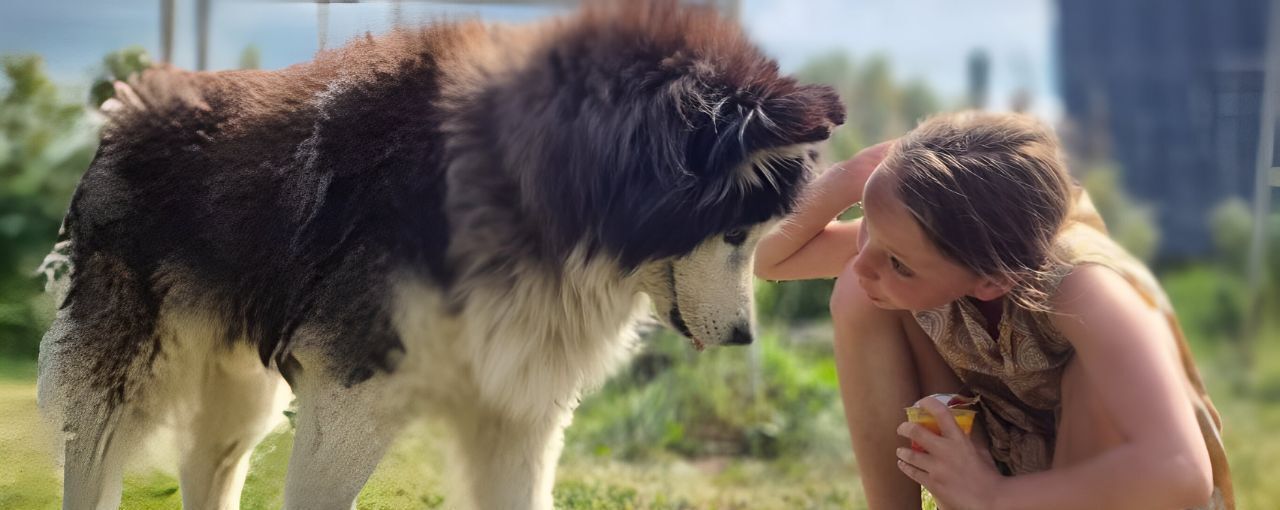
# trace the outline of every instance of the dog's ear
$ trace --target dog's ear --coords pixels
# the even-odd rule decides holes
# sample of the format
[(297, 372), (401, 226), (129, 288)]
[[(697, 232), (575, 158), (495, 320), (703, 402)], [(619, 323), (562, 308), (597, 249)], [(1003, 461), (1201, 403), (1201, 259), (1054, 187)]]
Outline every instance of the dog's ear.
[(724, 98), (711, 116), (710, 121), (699, 129), (691, 141), (691, 152), (705, 164), (704, 168), (715, 174), (733, 169), (753, 153), (760, 151), (792, 145), (820, 142), (828, 138), (836, 127), (845, 121), (844, 107), (835, 91), (830, 87), (823, 85), (805, 85), (795, 87), (786, 93), (760, 98), (744, 93)]
[(754, 151), (789, 145), (819, 142), (827, 139), (835, 128), (845, 121), (845, 109), (834, 89), (825, 85), (803, 85), (795, 88), (791, 93), (765, 99), (744, 118), (745, 132), (744, 143), (749, 151)]

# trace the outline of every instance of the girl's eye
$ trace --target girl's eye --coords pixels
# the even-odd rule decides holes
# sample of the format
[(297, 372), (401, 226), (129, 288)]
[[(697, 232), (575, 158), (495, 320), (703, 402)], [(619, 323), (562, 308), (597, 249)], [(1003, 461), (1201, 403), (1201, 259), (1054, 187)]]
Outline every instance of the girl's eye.
[(735, 229), (726, 233), (724, 237), (725, 242), (734, 246), (739, 246), (743, 244), (747, 237), (747, 231), (740, 229)]
[(892, 267), (896, 272), (905, 277), (910, 277), (915, 274), (912, 272), (895, 257), (891, 256), (890, 261)]

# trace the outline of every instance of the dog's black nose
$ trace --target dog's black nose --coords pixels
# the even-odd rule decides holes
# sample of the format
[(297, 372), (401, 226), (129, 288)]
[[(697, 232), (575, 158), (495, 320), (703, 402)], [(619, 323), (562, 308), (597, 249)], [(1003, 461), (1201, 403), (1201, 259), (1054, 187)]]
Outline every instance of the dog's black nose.
[(753, 336), (750, 331), (746, 326), (736, 326), (733, 330), (730, 338), (727, 343), (729, 345), (746, 345), (751, 344), (753, 340)]

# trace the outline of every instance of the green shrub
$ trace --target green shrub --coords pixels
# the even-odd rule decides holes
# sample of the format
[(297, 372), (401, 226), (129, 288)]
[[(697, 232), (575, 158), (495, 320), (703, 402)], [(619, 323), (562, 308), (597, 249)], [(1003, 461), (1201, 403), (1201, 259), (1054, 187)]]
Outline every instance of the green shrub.
[(808, 349), (782, 343), (776, 334), (762, 334), (757, 348), (715, 348), (697, 354), (681, 339), (663, 331), (649, 341), (644, 357), (668, 358), (667, 368), (655, 375), (630, 373), (617, 377), (596, 394), (588, 397), (578, 411), (566, 442), (579, 453), (635, 460), (665, 453), (687, 456), (722, 455), (771, 458), (848, 451), (834, 366), (829, 349)]
[(41, 332), (51, 317), (50, 302), (41, 295), (43, 285), (33, 272), (53, 244), (72, 192), (80, 175), (89, 164), (97, 144), (97, 121), (85, 105), (64, 100), (44, 70), (42, 60), (36, 56), (7, 56), (2, 59), (5, 78), (0, 84), (0, 355), (34, 358)]

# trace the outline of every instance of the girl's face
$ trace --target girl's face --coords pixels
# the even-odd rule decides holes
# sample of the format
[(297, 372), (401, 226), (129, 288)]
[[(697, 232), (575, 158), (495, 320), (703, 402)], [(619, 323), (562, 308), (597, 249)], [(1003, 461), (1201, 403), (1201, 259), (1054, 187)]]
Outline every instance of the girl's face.
[(925, 232), (898, 197), (894, 189), (896, 177), (882, 168), (873, 173), (866, 186), (863, 203), (864, 214), (859, 239), (860, 249), (850, 267), (869, 298), (880, 308), (919, 311), (938, 307), (966, 296), (987, 300), (999, 298), (1008, 290), (990, 278), (983, 277), (945, 256), (927, 237)]

